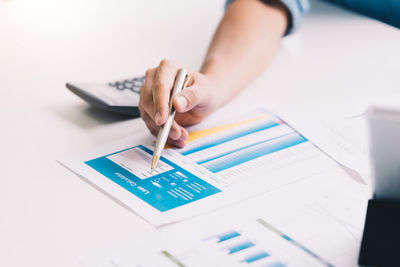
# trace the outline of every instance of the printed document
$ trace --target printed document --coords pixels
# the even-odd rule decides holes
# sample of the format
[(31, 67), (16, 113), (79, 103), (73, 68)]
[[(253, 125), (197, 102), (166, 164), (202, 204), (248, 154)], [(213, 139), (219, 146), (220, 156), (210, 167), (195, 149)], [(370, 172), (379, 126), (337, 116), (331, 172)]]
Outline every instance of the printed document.
[(129, 138), (101, 147), (90, 152), (59, 161), (65, 166), (106, 193), (124, 204), (153, 225), (158, 226), (178, 221), (217, 209), (306, 178), (337, 165), (301, 135), (276, 116), (262, 110), (258, 110), (247, 114), (243, 113), (229, 118), (215, 116), (196, 126), (189, 129), (190, 133), (186, 147), (182, 149), (166, 148), (155, 171), (150, 172), (151, 159), (154, 145), (154, 138), (146, 134)]

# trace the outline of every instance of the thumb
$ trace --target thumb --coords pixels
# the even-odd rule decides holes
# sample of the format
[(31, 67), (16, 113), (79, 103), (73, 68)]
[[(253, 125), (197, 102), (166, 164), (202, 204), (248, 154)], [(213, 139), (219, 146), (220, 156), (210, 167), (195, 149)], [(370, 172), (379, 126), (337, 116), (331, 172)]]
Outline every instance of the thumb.
[(203, 103), (205, 99), (205, 91), (200, 89), (196, 86), (192, 86), (185, 89), (180, 93), (174, 97), (173, 102), (174, 107), (177, 111), (178, 112), (186, 112), (192, 109), (198, 105)]

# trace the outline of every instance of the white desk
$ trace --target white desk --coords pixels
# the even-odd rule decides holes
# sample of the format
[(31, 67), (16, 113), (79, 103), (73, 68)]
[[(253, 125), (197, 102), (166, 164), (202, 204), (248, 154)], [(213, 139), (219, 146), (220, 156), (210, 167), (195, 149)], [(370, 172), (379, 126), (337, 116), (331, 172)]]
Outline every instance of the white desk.
[[(126, 234), (149, 231), (153, 228), (131, 212), (111, 200), (56, 163), (55, 159), (145, 130), (143, 123), (139, 120), (125, 119), (92, 109), (64, 88), (65, 81), (106, 81), (143, 73), (146, 68), (154, 66), (164, 57), (176, 59), (191, 68), (198, 68), (214, 29), (223, 11), (223, 1), (185, 1), (181, 0), (121, 1), (2, 0), (0, 4), (0, 87), (1, 156), (0, 195), (0, 266), (77, 266), (77, 257), (94, 248), (123, 239)], [(330, 108), (345, 100), (356, 99), (359, 95), (368, 96), (399, 90), (398, 74), (400, 63), (400, 30), (322, 3), (316, 2), (301, 31), (285, 40), (277, 57), (268, 70), (230, 105), (245, 105), (251, 100), (272, 108), (303, 111)], [(185, 33), (180, 43), (173, 42), (180, 32)]]

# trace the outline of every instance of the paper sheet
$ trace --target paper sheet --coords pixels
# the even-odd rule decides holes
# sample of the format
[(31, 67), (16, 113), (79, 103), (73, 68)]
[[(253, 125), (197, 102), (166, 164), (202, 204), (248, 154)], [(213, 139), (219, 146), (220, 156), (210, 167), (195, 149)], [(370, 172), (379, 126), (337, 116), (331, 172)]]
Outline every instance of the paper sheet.
[(292, 126), (312, 142), (318, 147), (343, 166), (352, 177), (365, 183), (371, 183), (371, 175), (369, 143), (368, 127), (366, 113), (368, 106), (390, 106), (399, 107), (400, 94), (396, 94), (379, 95), (373, 98), (360, 96), (357, 101), (346, 102), (336, 107), (335, 110), (322, 110), (318, 112), (300, 114), (296, 113), (287, 113), (280, 111), (281, 116)]
[(161, 157), (159, 166), (153, 174), (149, 172), (153, 146), (148, 135), (130, 138), (99, 148), (94, 151), (65, 159), (60, 161), (63, 165), (103, 190), (126, 205), (139, 215), (156, 226), (178, 221), (216, 209), (303, 179), (335, 165), (332, 161), (303, 137), (275, 116), (264, 111), (255, 111), (251, 113), (222, 119), (217, 117), (191, 128), (187, 146), (182, 149), (166, 149)]
[(331, 114), (323, 116), (312, 114), (285, 114), (284, 118), (290, 125), (294, 127), (302, 134), (328, 155), (349, 170), (349, 174), (354, 178), (365, 183), (369, 183), (371, 174), (369, 160), (369, 152), (367, 123), (365, 114), (366, 104), (355, 104), (352, 106), (344, 106), (340, 111), (335, 114)]

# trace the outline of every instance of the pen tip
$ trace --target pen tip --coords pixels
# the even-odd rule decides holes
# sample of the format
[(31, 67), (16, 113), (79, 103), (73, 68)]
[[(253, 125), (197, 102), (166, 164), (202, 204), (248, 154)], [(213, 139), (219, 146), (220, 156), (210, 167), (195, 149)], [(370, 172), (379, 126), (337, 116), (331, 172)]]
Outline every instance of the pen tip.
[(153, 155), (152, 161), (151, 164), (151, 173), (153, 172), (154, 168), (155, 168), (157, 163), (159, 159), (159, 156)]

